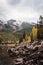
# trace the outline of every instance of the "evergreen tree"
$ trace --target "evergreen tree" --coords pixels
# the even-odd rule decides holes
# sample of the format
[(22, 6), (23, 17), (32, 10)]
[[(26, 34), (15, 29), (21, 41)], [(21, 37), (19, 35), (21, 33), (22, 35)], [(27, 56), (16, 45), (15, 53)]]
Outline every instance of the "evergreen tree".
[(25, 39), (26, 35), (25, 30), (23, 33), (23, 39)]
[(43, 17), (41, 15), (39, 19), (41, 21), (37, 22), (39, 23), (37, 27), (38, 27), (37, 38), (41, 40), (42, 38), (43, 40)]

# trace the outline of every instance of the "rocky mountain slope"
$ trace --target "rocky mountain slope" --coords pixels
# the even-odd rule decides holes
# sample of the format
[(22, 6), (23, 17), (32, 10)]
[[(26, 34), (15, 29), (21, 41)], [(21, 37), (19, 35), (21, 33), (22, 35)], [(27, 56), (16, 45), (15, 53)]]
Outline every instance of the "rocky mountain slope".
[(19, 26), (18, 21), (11, 19), (12, 20), (8, 20), (6, 24), (4, 23), (0, 20), (0, 31), (5, 32), (10, 32), (14, 30), (17, 31), (22, 31), (20, 32), (24, 31), (28, 33), (29, 33), (34, 25), (33, 25), (29, 23), (24, 22), (20, 25)]

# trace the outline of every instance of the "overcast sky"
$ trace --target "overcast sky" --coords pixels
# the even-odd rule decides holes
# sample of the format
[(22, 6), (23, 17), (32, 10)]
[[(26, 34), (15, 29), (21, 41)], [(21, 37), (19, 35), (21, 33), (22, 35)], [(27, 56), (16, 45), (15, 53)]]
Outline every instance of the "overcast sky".
[(4, 21), (6, 21), (10, 19), (14, 19), (24, 21), (32, 22), (36, 22), (41, 14), (43, 17), (43, 0), (0, 0), (0, 19)]

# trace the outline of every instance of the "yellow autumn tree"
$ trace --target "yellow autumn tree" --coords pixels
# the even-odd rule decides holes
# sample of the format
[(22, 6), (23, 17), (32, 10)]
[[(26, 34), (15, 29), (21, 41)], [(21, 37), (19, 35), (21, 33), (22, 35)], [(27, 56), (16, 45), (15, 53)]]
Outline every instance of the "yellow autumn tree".
[(30, 35), (26, 35), (25, 39), (29, 44), (31, 41), (31, 36)]
[(37, 27), (33, 27), (32, 29), (31, 36), (32, 34), (32, 39), (35, 40), (37, 39), (37, 29), (38, 31)]

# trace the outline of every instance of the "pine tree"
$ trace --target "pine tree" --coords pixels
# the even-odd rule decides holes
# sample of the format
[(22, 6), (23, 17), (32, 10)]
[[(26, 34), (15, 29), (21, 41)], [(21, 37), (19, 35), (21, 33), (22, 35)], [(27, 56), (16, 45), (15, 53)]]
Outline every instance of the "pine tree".
[(37, 27), (38, 29), (37, 38), (41, 40), (42, 38), (43, 40), (43, 17), (41, 15), (39, 19), (41, 21), (37, 22), (39, 23)]
[(26, 35), (25, 30), (23, 33), (23, 39), (25, 39)]

